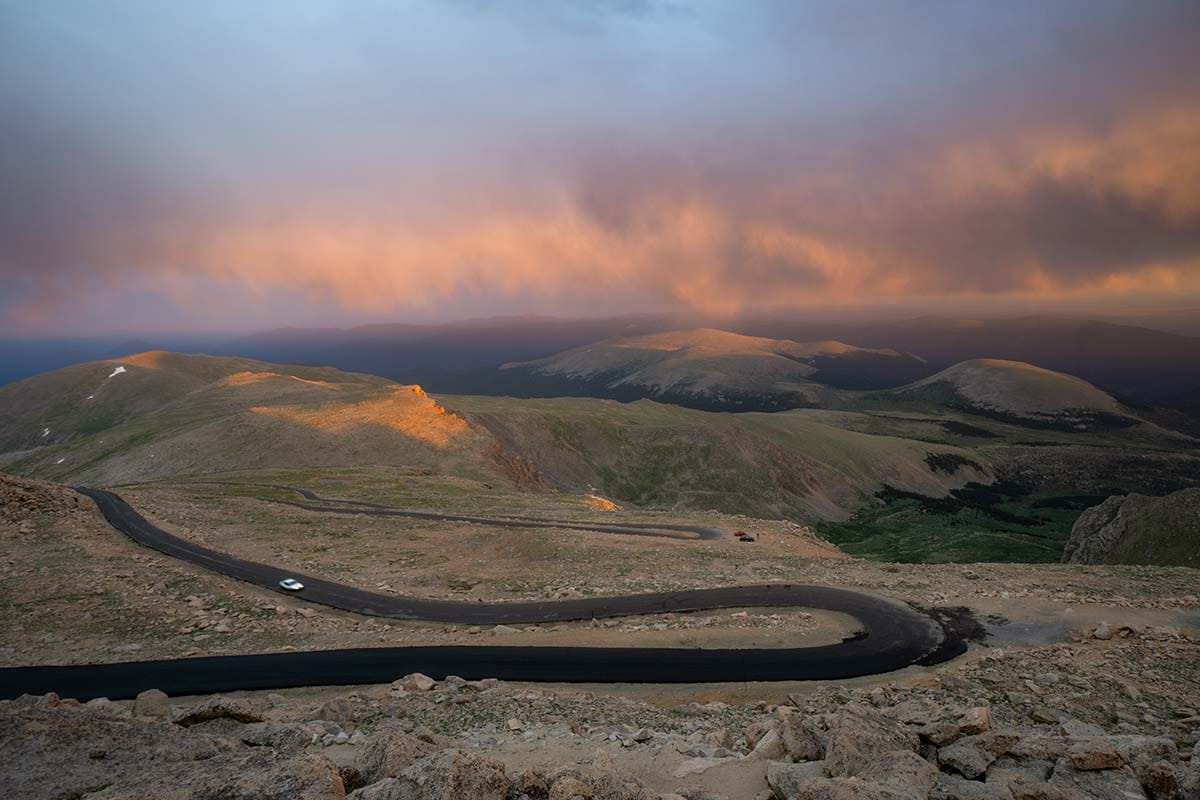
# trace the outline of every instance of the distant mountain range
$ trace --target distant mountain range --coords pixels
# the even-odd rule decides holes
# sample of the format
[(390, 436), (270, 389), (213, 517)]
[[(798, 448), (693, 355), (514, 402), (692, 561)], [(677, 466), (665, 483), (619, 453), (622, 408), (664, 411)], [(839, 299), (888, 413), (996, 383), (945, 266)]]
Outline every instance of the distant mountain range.
[[(817, 365), (822, 385), (861, 389), (900, 386), (965, 360), (990, 358), (1019, 361), (1079, 377), (1133, 404), (1173, 407), (1200, 414), (1200, 338), (1110, 322), (1051, 316), (1030, 316), (1017, 318), (985, 319), (926, 317), (881, 324), (855, 325), (787, 319), (727, 320), (714, 324), (731, 333), (797, 342), (835, 341), (865, 350), (889, 350), (915, 357), (915, 361), (862, 355), (828, 360)], [(120, 340), (0, 343), (0, 381), (7, 382), (45, 370), (153, 346), (182, 351), (241, 356), (276, 362), (331, 366), (421, 384), (440, 392), (540, 394), (571, 391), (573, 386), (552, 380), (554, 373), (543, 371), (544, 382), (517, 382), (518, 374), (499, 375), (501, 364), (539, 360), (606, 339), (644, 335), (700, 326), (704, 322), (672, 316), (637, 315), (598, 319), (572, 320), (542, 317), (495, 318), (436, 325), (392, 324), (348, 328), (279, 329), (226, 341), (213, 337), (189, 340), (124, 342)]]

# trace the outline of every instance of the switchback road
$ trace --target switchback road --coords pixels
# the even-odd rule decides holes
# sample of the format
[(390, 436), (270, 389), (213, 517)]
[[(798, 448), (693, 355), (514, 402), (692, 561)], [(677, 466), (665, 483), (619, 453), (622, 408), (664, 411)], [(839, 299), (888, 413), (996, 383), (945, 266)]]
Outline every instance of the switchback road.
[[(147, 521), (116, 494), (98, 489), (77, 489), (94, 500), (110, 524), (139, 543), (164, 554), (290, 597), (365, 615), (446, 623), (491, 624), (537, 623), (740, 607), (798, 607), (847, 613), (861, 624), (861, 633), (841, 643), (801, 648), (727, 649), (444, 646), (355, 649), (179, 659), (95, 665), (8, 668), (0, 670), (0, 697), (55, 692), (80, 699), (129, 697), (149, 687), (176, 694), (304, 686), (387, 682), (415, 670), (439, 678), (452, 673), (469, 679), (488, 677), (527, 681), (667, 683), (836, 679), (888, 672), (918, 663), (930, 663), (957, 655), (966, 646), (931, 617), (903, 603), (864, 592), (815, 585), (773, 584), (551, 601), (481, 603), (401, 597), (370, 592), (212, 550), (173, 535)], [(278, 587), (279, 580), (293, 576), (306, 586), (301, 593), (288, 593)]]

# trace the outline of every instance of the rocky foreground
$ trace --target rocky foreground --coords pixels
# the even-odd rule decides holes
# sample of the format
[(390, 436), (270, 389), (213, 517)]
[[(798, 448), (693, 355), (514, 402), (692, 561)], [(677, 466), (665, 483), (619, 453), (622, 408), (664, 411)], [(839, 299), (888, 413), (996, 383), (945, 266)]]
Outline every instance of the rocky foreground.
[(410, 675), (390, 686), (327, 691), (322, 697), (293, 693), (174, 700), (152, 689), (133, 701), (81, 703), (51, 695), (0, 703), (0, 792), (15, 798), (356, 798), (360, 800), (648, 800), (825, 799), (1180, 800), (1200, 797), (1200, 638), (1173, 630), (1100, 627), (1070, 642), (1021, 651), (983, 650), (937, 672), (918, 672), (888, 684), (854, 689), (831, 685), (772, 704), (686, 703), (669, 707), (583, 691)]

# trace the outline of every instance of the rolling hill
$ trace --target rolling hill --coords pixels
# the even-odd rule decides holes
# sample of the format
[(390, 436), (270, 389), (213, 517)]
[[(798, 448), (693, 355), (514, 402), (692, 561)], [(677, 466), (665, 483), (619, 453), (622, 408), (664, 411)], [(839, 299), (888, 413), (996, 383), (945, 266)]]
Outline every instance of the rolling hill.
[[(111, 484), (236, 471), (400, 464), (481, 481), (499, 481), (520, 490), (543, 487), (578, 492), (594, 486), (616, 499), (646, 506), (709, 509), (796, 519), (841, 519), (889, 484), (936, 497), (971, 480), (990, 480), (988, 467), (935, 431), (930, 442), (875, 429), (864, 416), (858, 431), (836, 419), (804, 414), (717, 414), (644, 400), (628, 404), (599, 399), (514, 400), (505, 398), (451, 397), (449, 413), (418, 387), (331, 369), (282, 366), (243, 359), (150, 352), (57, 370), (0, 389), (0, 461), (9, 471), (63, 482)], [(759, 357), (798, 373), (812, 369), (807, 365), (765, 351)], [(947, 458), (957, 466), (947, 470), (932, 466)]]
[[(1000, 318), (965, 318), (930, 316), (872, 325), (843, 325), (785, 320), (747, 321), (733, 328), (747, 334), (794, 338), (834, 338), (863, 347), (889, 347), (916, 354), (938, 369), (971, 359), (1002, 359), (1018, 361), (1077, 376), (1107, 391), (1146, 405), (1167, 405), (1200, 412), (1196, 399), (1200, 394), (1200, 338), (1134, 325), (1065, 316), (1036, 315)], [(1147, 325), (1157, 324), (1157, 318), (1148, 318)]]
[(978, 359), (959, 363), (934, 375), (888, 393), (897, 398), (918, 398), (952, 408), (1032, 427), (1048, 427), (1083, 430), (1125, 428), (1142, 422), (1112, 396), (1081, 379), (1021, 362), (993, 359)]
[[(1111, 397), (1078, 379), (1011, 362), (968, 362), (897, 390), (853, 391), (816, 384), (821, 359), (855, 356), (860, 350), (829, 343), (806, 345), (705, 331), (632, 338), (605, 350), (594, 360), (599, 374), (611, 377), (614, 362), (642, 381), (715, 393), (743, 383), (764, 392), (792, 386), (814, 393), (832, 407), (737, 413), (714, 412), (646, 399), (627, 402), (585, 397), (531, 398), (428, 395), (419, 387), (329, 368), (291, 367), (246, 359), (151, 352), (70, 367), (0, 388), (0, 467), (11, 473), (68, 483), (106, 486), (219, 475), (265, 475), (377, 466), (448, 481), (461, 493), (598, 492), (628, 507), (678, 511), (714, 511), (819, 524), (823, 535), (854, 553), (898, 560), (1008, 559), (1057, 560), (1083, 498), (1091, 504), (1121, 489), (1155, 494), (1200, 484), (1195, 443), (1132, 417)], [(554, 362), (569, 373), (589, 367), (582, 351)]]
[(623, 400), (647, 398), (707, 410), (762, 411), (835, 405), (841, 393), (837, 388), (892, 384), (899, 375), (922, 375), (928, 371), (920, 359), (891, 350), (858, 348), (836, 341), (800, 342), (745, 336), (709, 327), (608, 339), (537, 360), (502, 365), (497, 380), (520, 396), (591, 396)]
[(287, 367), (244, 359), (150, 351), (116, 359), (69, 367), (0, 388), (0, 451), (10, 470), (65, 481), (111, 484), (170, 476), (259, 468), (400, 462), (481, 470), (486, 465), (485, 442), (461, 419), (447, 414), (418, 387), (397, 385), (385, 379), (324, 368)]

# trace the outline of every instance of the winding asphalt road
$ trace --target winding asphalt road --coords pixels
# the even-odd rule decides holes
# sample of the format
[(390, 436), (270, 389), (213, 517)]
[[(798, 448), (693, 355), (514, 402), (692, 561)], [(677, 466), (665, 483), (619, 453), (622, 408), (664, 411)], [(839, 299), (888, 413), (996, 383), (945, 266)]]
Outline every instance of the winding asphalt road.
[[(470, 624), (536, 623), (740, 607), (799, 607), (847, 613), (861, 623), (861, 633), (841, 643), (803, 648), (723, 649), (446, 646), (355, 649), (179, 659), (111, 664), (0, 669), (0, 698), (53, 691), (78, 699), (130, 697), (151, 686), (175, 695), (222, 691), (387, 682), (414, 670), (439, 678), (452, 673), (469, 679), (488, 677), (528, 681), (670, 683), (835, 679), (888, 672), (918, 663), (932, 663), (960, 653), (966, 646), (937, 621), (905, 604), (867, 593), (816, 585), (775, 584), (553, 601), (478, 603), (401, 597), (370, 592), (214, 551), (175, 536), (148, 522), (117, 495), (103, 490), (77, 488), (95, 501), (110, 524), (137, 542), (162, 553), (287, 596), (361, 614), (399, 619)], [(277, 586), (284, 577), (295, 577), (306, 585), (302, 593), (288, 593)]]
[[(392, 516), (434, 521), (463, 522), (497, 527), (566, 529), (681, 540), (717, 540), (725, 537), (721, 530), (707, 526), (659, 523), (592, 523), (519, 516), (481, 517), (409, 510), (367, 501), (321, 497), (310, 490), (278, 484), (255, 483), (232, 485), (253, 486), (291, 491), (308, 500), (336, 505), (318, 506), (273, 498), (258, 498), (263, 501), (295, 507), (314, 512), (379, 516)], [(693, 536), (679, 536), (681, 532)]]

